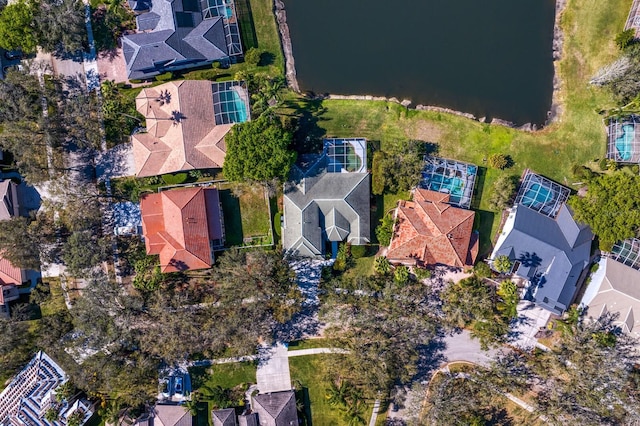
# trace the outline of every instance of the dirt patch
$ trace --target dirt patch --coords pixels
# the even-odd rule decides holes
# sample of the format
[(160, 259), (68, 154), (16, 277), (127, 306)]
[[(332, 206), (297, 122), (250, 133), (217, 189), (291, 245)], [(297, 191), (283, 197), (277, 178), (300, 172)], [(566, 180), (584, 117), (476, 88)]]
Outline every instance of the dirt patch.
[(442, 128), (437, 124), (433, 122), (424, 120), (420, 120), (415, 123), (412, 127), (406, 129), (405, 132), (408, 137), (412, 139), (438, 143), (441, 139), (443, 132)]

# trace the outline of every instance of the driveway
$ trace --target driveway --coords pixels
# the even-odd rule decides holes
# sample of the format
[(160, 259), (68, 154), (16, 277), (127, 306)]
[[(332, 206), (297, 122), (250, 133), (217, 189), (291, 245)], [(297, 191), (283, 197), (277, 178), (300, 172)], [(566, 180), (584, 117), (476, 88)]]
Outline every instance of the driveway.
[(289, 368), (288, 353), (288, 348), (280, 342), (275, 345), (265, 349), (264, 357), (262, 356), (257, 368), (256, 376), (258, 389), (262, 393), (274, 392), (288, 390), (292, 388)]
[(469, 331), (464, 330), (460, 333), (452, 336), (448, 336), (444, 338), (445, 347), (442, 352), (445, 362), (464, 361), (482, 365), (488, 365), (500, 351), (493, 348), (487, 351), (482, 350), (478, 341), (471, 338)]
[(538, 345), (537, 339), (535, 337), (539, 330), (545, 328), (551, 315), (550, 312), (537, 306), (532, 302), (525, 300), (521, 300), (517, 306), (517, 310), (518, 316), (511, 328), (509, 339), (511, 344), (525, 350), (529, 350)]

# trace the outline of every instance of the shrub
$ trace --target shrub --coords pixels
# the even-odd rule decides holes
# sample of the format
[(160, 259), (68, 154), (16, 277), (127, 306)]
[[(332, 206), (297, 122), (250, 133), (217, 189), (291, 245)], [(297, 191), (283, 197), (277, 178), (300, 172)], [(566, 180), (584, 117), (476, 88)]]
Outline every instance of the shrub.
[(188, 176), (193, 179), (198, 180), (196, 179), (200, 179), (203, 177), (203, 173), (201, 170), (197, 169), (193, 169), (188, 172)]
[(221, 63), (218, 61), (214, 61), (211, 65), (213, 69), (220, 69), (221, 67)]
[(409, 278), (409, 270), (406, 266), (400, 265), (395, 268), (394, 273), (394, 281), (399, 284), (405, 284), (408, 282)]
[(254, 48), (250, 48), (245, 54), (244, 59), (246, 63), (253, 66), (257, 66), (259, 63), (262, 55), (262, 51), (258, 49)]
[(130, 79), (129, 82), (133, 84), (139, 84), (143, 82), (142, 80), (138, 79)]
[(614, 160), (607, 160), (607, 170), (614, 171), (618, 169), (618, 165), (616, 161)]
[(395, 222), (393, 218), (390, 214), (386, 214), (380, 221), (380, 225), (376, 228), (375, 233), (377, 238), (380, 245), (384, 246), (388, 246), (392, 237), (394, 224)]
[(507, 156), (503, 154), (491, 154), (488, 159), (488, 163), (491, 167), (496, 168), (502, 170), (508, 167), (510, 163), (510, 158)]
[(576, 164), (572, 166), (572, 173), (575, 177), (579, 179), (588, 180), (592, 178), (594, 174), (592, 170), (589, 168), (585, 166)]
[(501, 211), (510, 207), (512, 198), (516, 188), (516, 178), (513, 176), (502, 175), (496, 179), (492, 186), (493, 190), (489, 198), (489, 209), (496, 211)]
[(351, 249), (351, 256), (355, 259), (361, 258), (365, 256), (366, 255), (367, 247), (364, 245), (352, 245), (350, 251)]
[(350, 246), (345, 243), (341, 243), (339, 246), (337, 255), (333, 267), (334, 270), (340, 272), (345, 271), (349, 265), (349, 261), (351, 256), (350, 251)]
[(487, 263), (480, 261), (475, 265), (473, 269), (473, 273), (477, 278), (482, 279), (487, 278), (491, 276), (491, 269)]
[(635, 29), (631, 28), (618, 33), (615, 37), (615, 42), (619, 49), (622, 50), (626, 49), (629, 46), (634, 43), (635, 37)]
[(174, 185), (181, 184), (187, 181), (188, 177), (188, 173), (177, 173), (175, 174), (168, 174), (162, 175), (162, 179), (166, 184), (170, 185)]
[(374, 261), (374, 271), (379, 274), (384, 275), (388, 274), (391, 270), (391, 266), (387, 258), (383, 256), (379, 257), (376, 257)]
[(430, 270), (422, 268), (414, 268), (414, 271), (413, 271), (415, 275), (417, 280), (422, 281), (422, 280), (431, 278), (432, 274)]
[(598, 166), (601, 171), (606, 171), (607, 169), (608, 163), (606, 158), (599, 159)]
[(168, 81), (172, 79), (173, 77), (173, 73), (171, 72), (168, 72), (155, 76), (155, 79), (158, 81)]
[(634, 174), (640, 174), (640, 166), (636, 164), (631, 166), (631, 172)]

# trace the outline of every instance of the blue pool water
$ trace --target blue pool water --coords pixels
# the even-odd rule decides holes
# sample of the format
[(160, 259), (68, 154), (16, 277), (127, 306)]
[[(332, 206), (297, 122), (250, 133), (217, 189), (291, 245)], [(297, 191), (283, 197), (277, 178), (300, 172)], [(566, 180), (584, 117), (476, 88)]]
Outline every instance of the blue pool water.
[(622, 160), (627, 161), (631, 159), (633, 153), (632, 150), (632, 143), (635, 135), (634, 126), (629, 124), (622, 125), (623, 135), (617, 138), (616, 139), (615, 143), (619, 156)]
[(434, 175), (431, 179), (429, 186), (429, 189), (436, 191), (441, 191), (441, 189), (446, 189), (449, 194), (456, 197), (461, 197), (463, 194), (464, 186), (464, 182), (461, 178), (455, 177), (451, 178), (440, 175)]
[(230, 122), (237, 123), (242, 123), (247, 121), (247, 114), (246, 105), (237, 92), (233, 90), (227, 90), (220, 93), (221, 105), (222, 111), (228, 114)]
[(550, 189), (538, 183), (534, 183), (527, 190), (524, 195), (522, 203), (527, 206), (537, 206), (543, 204), (547, 202), (552, 198)]
[(231, 18), (233, 15), (233, 11), (231, 7), (229, 6), (228, 5), (225, 9), (226, 16), (227, 18)]

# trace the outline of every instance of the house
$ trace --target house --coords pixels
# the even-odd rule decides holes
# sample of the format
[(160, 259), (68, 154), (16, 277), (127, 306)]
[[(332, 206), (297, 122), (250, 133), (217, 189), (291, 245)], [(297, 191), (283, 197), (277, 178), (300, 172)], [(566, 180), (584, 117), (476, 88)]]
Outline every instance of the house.
[(527, 282), (527, 290), (524, 298), (555, 314), (560, 315), (571, 305), (578, 290), (580, 276), (590, 260), (590, 252), (593, 235), (588, 226), (575, 221), (571, 212), (565, 203), (569, 193), (568, 189), (539, 175), (527, 171), (514, 205), (509, 211), (509, 214), (498, 237), (495, 247), (490, 257), (490, 264), (499, 256), (507, 256), (512, 262), (512, 274)]
[(213, 425), (216, 426), (298, 426), (298, 420), (295, 393), (292, 389), (284, 391), (254, 395), (252, 399), (250, 412), (246, 412), (236, 417), (234, 408), (212, 411)]
[[(45, 353), (40, 350), (23, 370), (18, 373), (0, 394), (0, 425), (7, 426), (22, 426), (26, 425), (33, 426), (65, 426), (71, 416), (78, 412), (81, 416), (80, 426), (87, 422), (93, 413), (92, 405), (81, 399), (57, 401), (55, 397), (56, 388), (68, 381), (68, 377), (61, 367)], [(45, 413), (50, 409), (55, 407), (59, 410), (59, 417), (57, 421), (51, 422), (44, 420)]]
[(18, 186), (17, 184), (10, 180), (5, 180), (0, 182), (0, 220), (7, 220), (20, 215), (19, 209)]
[(590, 285), (597, 289), (597, 293), (590, 295), (586, 294), (581, 303), (586, 307), (587, 316), (596, 319), (607, 314), (615, 315), (615, 322), (625, 332), (636, 338), (640, 338), (640, 271), (609, 257), (604, 262), (604, 272), (599, 280), (593, 280)]
[(146, 132), (133, 134), (132, 139), (132, 147), (136, 176), (145, 177), (186, 170), (222, 167), (226, 151), (224, 138), (234, 124), (249, 120), (249, 107), (248, 94), (243, 83), (234, 81), (215, 83), (204, 81), (181, 80), (143, 89), (136, 98), (136, 108), (146, 119)]
[(433, 265), (440, 264), (455, 267), (471, 267), (475, 262), (478, 252), (479, 242), (478, 233), (473, 231), (475, 212), (449, 205), (451, 195), (424, 189), (416, 189), (413, 193), (413, 201), (400, 201), (395, 212), (395, 229), (386, 256), (391, 263), (398, 263), (408, 265)]
[(176, 0), (129, 0), (133, 10), (139, 13), (136, 18), (137, 33), (125, 35), (121, 39), (127, 74), (130, 79), (147, 79), (162, 73), (210, 64), (216, 61), (228, 63), (233, 62), (243, 54), (234, 4), (232, 0), (218, 1)]
[(193, 417), (184, 405), (170, 404), (157, 404), (134, 421), (134, 426), (192, 426), (193, 422)]
[(223, 220), (218, 191), (214, 188), (192, 187), (164, 191), (143, 196), (141, 202), (142, 227), (147, 254), (152, 255), (159, 255), (162, 272), (172, 272), (196, 269), (210, 268), (213, 262), (213, 249), (223, 246), (224, 242)]
[(26, 271), (20, 268), (13, 266), (7, 259), (3, 258), (0, 253), (0, 316), (9, 316), (9, 302), (14, 301), (19, 299), (19, 294), (18, 287), (27, 280)]
[(366, 141), (362, 139), (326, 139), (323, 154), (314, 157), (306, 164), (294, 165), (292, 173), (292, 180), (285, 185), (284, 193), (283, 248), (290, 253), (306, 257), (323, 257), (327, 251), (328, 245), (334, 257), (337, 252), (338, 243), (345, 242), (355, 245), (362, 245), (370, 242), (370, 184), (366, 164)]

